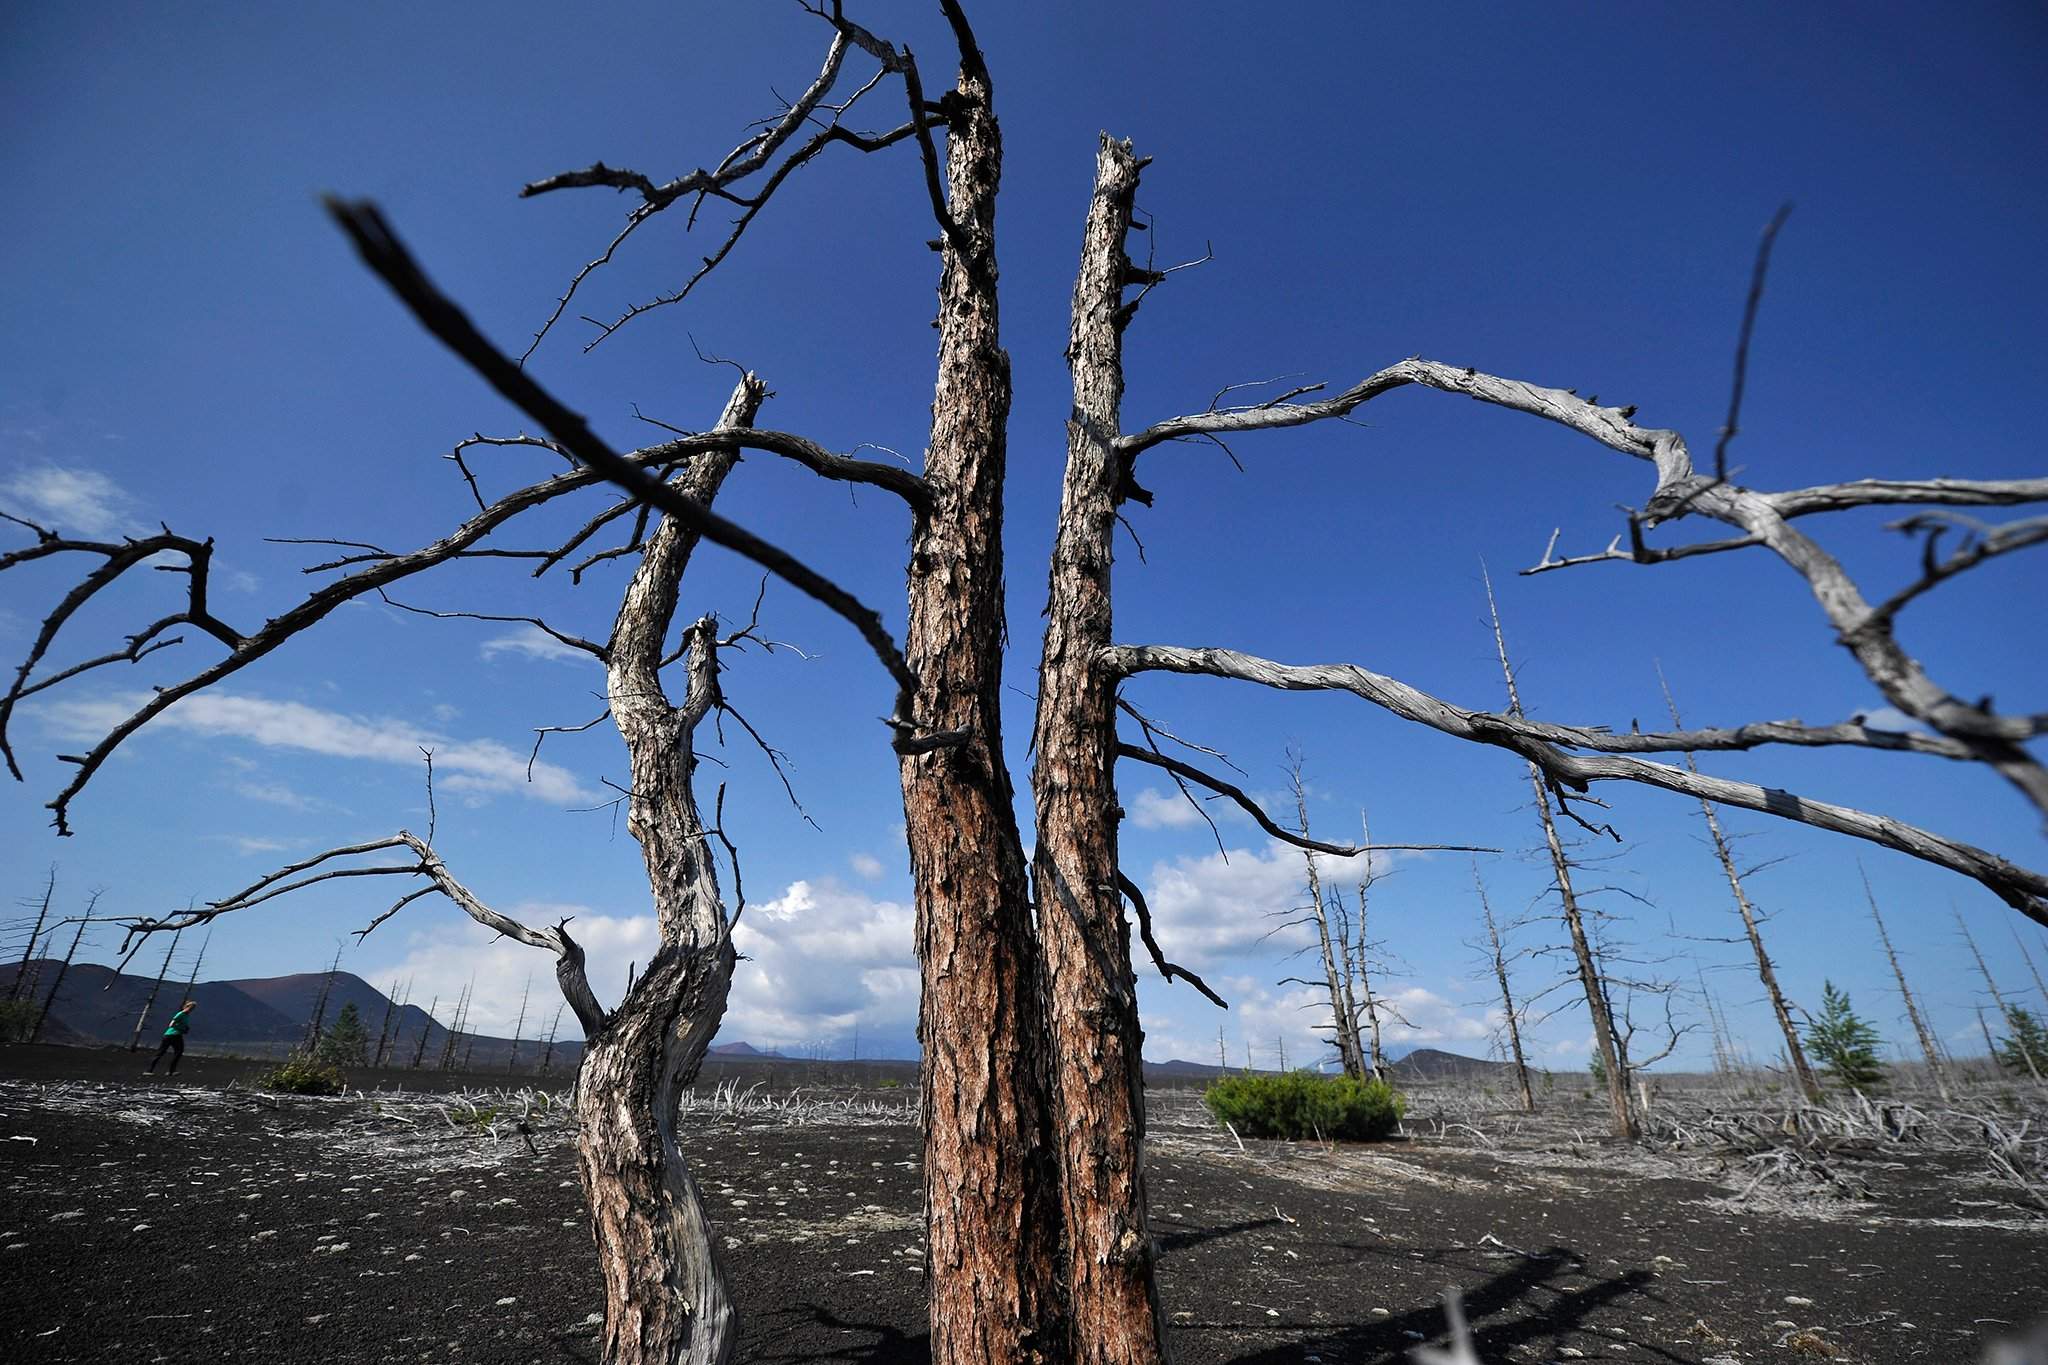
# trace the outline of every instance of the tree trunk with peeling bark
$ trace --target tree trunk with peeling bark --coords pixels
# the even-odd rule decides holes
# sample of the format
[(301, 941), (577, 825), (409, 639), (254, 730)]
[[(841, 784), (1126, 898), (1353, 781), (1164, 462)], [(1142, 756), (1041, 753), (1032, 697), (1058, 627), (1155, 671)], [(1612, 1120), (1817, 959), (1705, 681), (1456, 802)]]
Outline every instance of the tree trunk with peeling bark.
[[(665, 518), (651, 535), (620, 606), (608, 648), (609, 704), (631, 762), (628, 829), (643, 849), (661, 945), (614, 1012), (589, 1033), (576, 1087), (579, 1171), (601, 1260), (606, 1297), (604, 1347), (607, 1365), (722, 1365), (733, 1358), (737, 1324), (716, 1240), (675, 1137), (679, 1094), (691, 1084), (724, 1013), (736, 956), (704, 822), (695, 797), (693, 731), (720, 702), (715, 624), (705, 617), (685, 629), (686, 696), (679, 707), (668, 699), (660, 674), (682, 575), (698, 542), (696, 534)], [(735, 449), (698, 457), (675, 483), (699, 502), (709, 502), (739, 457)], [(719, 426), (750, 426), (766, 389), (751, 373), (736, 386)]]
[(1117, 680), (1098, 659), (1112, 640), (1111, 573), (1121, 466), (1112, 449), (1122, 400), (1121, 333), (1129, 315), (1122, 299), (1130, 268), (1124, 249), (1141, 164), (1125, 143), (1102, 139), (1073, 300), (1068, 358), (1074, 389), (1059, 529), (1053, 552), (1039, 690), (1033, 779), (1037, 832), (1034, 872), (1047, 976), (1047, 1020), (1053, 1041), (1055, 1133), (1065, 1220), (1065, 1284), (1072, 1321), (1071, 1360), (1136, 1365), (1166, 1357), (1143, 1175), (1145, 1118), (1136, 991), (1119, 880), (1114, 772)]
[(925, 1126), (923, 1163), (933, 1365), (1003, 1365), (1065, 1358), (1058, 1289), (1059, 1211), (1049, 1133), (1038, 963), (1023, 845), (1013, 810), (1014, 792), (1003, 756), (1000, 711), (1004, 617), (1002, 502), (1011, 389), (1008, 357), (1000, 345), (993, 226), (1002, 148), (985, 68), (964, 52), (946, 147), (949, 226), (941, 240), (937, 376), (926, 470), (933, 500), (912, 529), (906, 662), (917, 678), (913, 714), (928, 731), (966, 731), (967, 742), (901, 757), (900, 773), (915, 901)]

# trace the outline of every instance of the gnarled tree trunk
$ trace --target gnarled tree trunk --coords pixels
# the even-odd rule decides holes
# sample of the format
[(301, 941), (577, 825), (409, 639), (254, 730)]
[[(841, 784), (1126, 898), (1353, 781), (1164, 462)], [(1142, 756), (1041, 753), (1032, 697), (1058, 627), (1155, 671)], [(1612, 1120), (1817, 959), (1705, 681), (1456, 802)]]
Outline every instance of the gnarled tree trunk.
[[(675, 1138), (678, 1094), (692, 1082), (724, 1013), (735, 956), (706, 830), (693, 792), (695, 726), (719, 704), (715, 627), (706, 617), (685, 630), (686, 696), (680, 707), (668, 699), (659, 675), (682, 574), (697, 543), (697, 535), (665, 518), (650, 537), (618, 613), (606, 653), (612, 717), (628, 749), (632, 777), (627, 826), (642, 848), (658, 921), (660, 947), (614, 1012), (590, 1033), (578, 1077), (576, 1101), (581, 1128), (578, 1162), (606, 1288), (605, 1359), (611, 1365), (722, 1365), (733, 1358), (737, 1323), (713, 1232)], [(735, 449), (700, 454), (676, 481), (682, 491), (708, 504), (739, 457)], [(751, 373), (736, 386), (719, 426), (750, 426), (766, 389)]]

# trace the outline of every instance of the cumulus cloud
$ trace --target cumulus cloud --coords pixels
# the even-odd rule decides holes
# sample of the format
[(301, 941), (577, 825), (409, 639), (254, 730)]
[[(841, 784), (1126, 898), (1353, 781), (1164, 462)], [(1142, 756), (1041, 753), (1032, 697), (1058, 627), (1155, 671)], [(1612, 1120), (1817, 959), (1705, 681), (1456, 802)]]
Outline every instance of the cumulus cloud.
[(591, 657), (587, 652), (565, 644), (533, 625), (527, 623), (517, 629), (485, 641), (479, 646), (481, 657), (487, 661), (495, 661), (504, 655), (514, 655), (531, 660), (563, 662), (589, 661)]
[(735, 944), (747, 958), (736, 973), (723, 1035), (763, 1046), (794, 1048), (811, 1041), (843, 1038), (857, 1026), (868, 1035), (899, 1036), (914, 1032), (919, 990), (914, 954), (914, 912), (910, 904), (873, 898), (829, 879), (795, 881), (776, 900), (748, 907), (735, 935)]
[[(274, 749), (413, 766), (421, 765), (421, 747), (433, 750), (437, 782), (444, 790), (481, 794), (515, 792), (560, 804), (591, 799), (589, 791), (567, 770), (543, 760), (534, 762), (528, 780), (528, 756), (492, 739), (454, 739), (408, 721), (387, 717), (354, 716), (301, 703), (227, 692), (204, 692), (185, 699), (158, 717), (151, 727), (215, 739), (234, 739)], [(96, 740), (133, 712), (143, 699), (141, 693), (101, 698), (52, 701), (37, 710), (41, 723), (65, 738)], [(256, 799), (291, 804), (284, 794), (290, 790), (270, 783), (266, 794), (245, 791)]]
[(132, 521), (133, 500), (108, 476), (90, 469), (43, 463), (24, 467), (0, 483), (0, 494), (23, 514), (63, 534), (88, 537), (107, 537), (118, 533)]
[(1182, 828), (1204, 824), (1202, 814), (1179, 791), (1169, 792), (1149, 787), (1139, 791), (1128, 807), (1128, 818), (1137, 827), (1147, 829)]
[[(1260, 948), (1287, 952), (1313, 941), (1312, 930), (1302, 926), (1275, 929), (1295, 909), (1306, 906), (1305, 865), (1300, 851), (1275, 841), (1262, 851), (1241, 848), (1154, 864), (1146, 890), (1156, 934), (1168, 958), (1196, 967), (1227, 961)], [(1365, 858), (1318, 857), (1325, 885), (1348, 887), (1364, 869)]]
[[(435, 898), (403, 913), (419, 915), (396, 956), (380, 956), (377, 940), (396, 926), (387, 926), (365, 943), (368, 953), (360, 964), (345, 960), (343, 964), (381, 990), (408, 989), (410, 1002), (424, 1009), (438, 999), (434, 1014), (443, 1025), (452, 1023), (457, 996), (473, 987), (468, 1028), (474, 1032), (509, 1038), (519, 1020), (521, 998), (531, 977), (523, 1037), (544, 1037), (562, 999), (554, 978), (552, 954), (499, 936)], [(583, 905), (529, 901), (505, 907), (505, 913), (525, 924), (550, 924), (573, 915), (572, 932), (586, 953), (586, 971), (601, 1001), (613, 1005), (625, 989), (629, 965), (648, 961), (658, 945), (658, 928), (653, 915), (602, 915)], [(561, 1036), (573, 1040), (581, 1035), (572, 1013), (561, 1017)]]
[[(736, 969), (720, 1039), (794, 1051), (813, 1041), (845, 1041), (857, 1026), (866, 1038), (901, 1039), (914, 1033), (920, 987), (913, 955), (913, 910), (908, 904), (872, 898), (829, 879), (796, 881), (771, 902), (749, 904), (734, 937), (742, 958)], [(410, 982), (411, 1001), (424, 1008), (438, 995), (437, 1018), (449, 1022), (456, 997), (474, 981), (471, 1017), (475, 1031), (509, 1037), (529, 973), (532, 981), (525, 1036), (544, 1035), (558, 1002), (550, 955), (495, 935), (443, 906), (430, 924), (425, 910), (398, 950), (365, 957), (365, 965), (346, 965), (381, 989)], [(616, 1003), (626, 986), (629, 964), (645, 964), (660, 945), (654, 916), (603, 914), (583, 905), (530, 902), (505, 907), (507, 915), (535, 925), (575, 916), (571, 931), (586, 951), (587, 971), (601, 1002)], [(578, 1037), (573, 1016), (563, 1016), (563, 1036)]]

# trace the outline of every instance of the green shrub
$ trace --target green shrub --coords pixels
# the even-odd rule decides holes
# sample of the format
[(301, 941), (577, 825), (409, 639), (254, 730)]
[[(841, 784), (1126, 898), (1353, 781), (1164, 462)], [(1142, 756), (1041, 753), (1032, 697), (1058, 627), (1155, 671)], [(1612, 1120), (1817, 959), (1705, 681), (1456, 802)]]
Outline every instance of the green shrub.
[(1241, 1075), (1218, 1080), (1205, 1089), (1202, 1100), (1213, 1115), (1242, 1136), (1255, 1137), (1370, 1140), (1385, 1137), (1396, 1127), (1405, 1109), (1405, 1099), (1383, 1080), (1361, 1081), (1348, 1076), (1322, 1076), (1304, 1069), (1277, 1075)]
[(302, 1054), (294, 1054), (277, 1067), (259, 1077), (256, 1084), (261, 1088), (282, 1093), (317, 1095), (340, 1095), (346, 1087), (345, 1077), (339, 1067)]
[(25, 1042), (29, 1040), (40, 1010), (32, 1000), (18, 999), (11, 1001), (0, 1002), (0, 1042)]

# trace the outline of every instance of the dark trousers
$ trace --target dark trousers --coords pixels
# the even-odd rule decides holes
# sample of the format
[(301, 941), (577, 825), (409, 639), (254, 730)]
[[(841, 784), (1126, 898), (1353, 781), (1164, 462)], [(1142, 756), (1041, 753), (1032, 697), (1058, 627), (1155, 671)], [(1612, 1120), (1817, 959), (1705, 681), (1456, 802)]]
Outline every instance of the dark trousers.
[(172, 1055), (166, 1074), (174, 1074), (182, 1057), (184, 1049), (184, 1039), (182, 1035), (168, 1034), (163, 1037), (158, 1051), (147, 1069), (151, 1072), (155, 1070), (157, 1063), (162, 1060), (166, 1051)]

